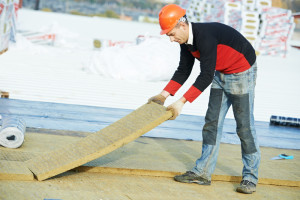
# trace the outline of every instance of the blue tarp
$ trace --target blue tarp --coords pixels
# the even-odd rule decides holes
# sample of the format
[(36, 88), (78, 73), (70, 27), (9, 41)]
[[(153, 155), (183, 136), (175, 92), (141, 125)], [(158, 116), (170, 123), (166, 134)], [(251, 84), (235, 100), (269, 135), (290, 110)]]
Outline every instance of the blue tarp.
[[(49, 129), (91, 132), (95, 132), (113, 123), (133, 111), (134, 110), (125, 109), (101, 107), (66, 104), (43, 102), (31, 101), (8, 99), (0, 98), (0, 115), (15, 115), (22, 118), (26, 121), (27, 127)], [(169, 138), (202, 141), (202, 128), (204, 124), (204, 116), (185, 115), (181, 115), (175, 120), (166, 121), (143, 136), (154, 137)], [(255, 124), (258, 140), (261, 146), (291, 149), (300, 149), (300, 128), (280, 126), (275, 126), (271, 125), (267, 122), (256, 121)], [(221, 143), (241, 144), (236, 132), (236, 124), (234, 119), (225, 119)]]

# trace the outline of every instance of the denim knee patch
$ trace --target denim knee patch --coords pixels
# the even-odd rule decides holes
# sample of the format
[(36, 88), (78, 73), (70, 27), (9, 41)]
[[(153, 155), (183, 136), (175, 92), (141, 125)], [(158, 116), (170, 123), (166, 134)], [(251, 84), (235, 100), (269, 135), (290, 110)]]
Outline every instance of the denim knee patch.
[(232, 103), (233, 111), (236, 120), (237, 126), (237, 133), (241, 141), (242, 150), (247, 154), (251, 154), (257, 152), (253, 135), (252, 134), (250, 124), (250, 109), (249, 98), (249, 94), (233, 95), (231, 93), (230, 98)]
[(224, 90), (220, 89), (211, 88), (209, 103), (208, 109), (205, 118), (205, 125), (204, 125), (202, 133), (203, 137), (203, 144), (215, 145), (216, 143), (217, 134), (218, 126), (218, 121), (221, 107), (222, 101), (223, 91)]

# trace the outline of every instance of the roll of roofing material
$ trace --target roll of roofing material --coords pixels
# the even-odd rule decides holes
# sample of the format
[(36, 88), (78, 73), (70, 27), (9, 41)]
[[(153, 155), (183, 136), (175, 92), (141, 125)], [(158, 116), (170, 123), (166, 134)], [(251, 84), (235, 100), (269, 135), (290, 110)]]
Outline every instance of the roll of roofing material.
[(0, 130), (0, 145), (1, 145), (8, 148), (16, 148), (20, 147), (23, 143), (24, 141), (24, 137), (26, 126), (26, 124), (24, 120), (20, 118), (11, 116), (2, 116), (2, 127)]
[(272, 115), (270, 119), (270, 124), (272, 125), (276, 125), (289, 126), (300, 127), (300, 118), (285, 117), (281, 116), (276, 116)]

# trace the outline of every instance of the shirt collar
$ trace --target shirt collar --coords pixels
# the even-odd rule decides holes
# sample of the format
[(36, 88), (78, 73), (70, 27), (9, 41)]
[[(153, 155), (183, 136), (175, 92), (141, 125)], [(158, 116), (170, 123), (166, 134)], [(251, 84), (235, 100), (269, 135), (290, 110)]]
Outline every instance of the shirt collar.
[(189, 36), (188, 40), (186, 44), (194, 45), (193, 44), (193, 34), (192, 29), (192, 25), (189, 21)]

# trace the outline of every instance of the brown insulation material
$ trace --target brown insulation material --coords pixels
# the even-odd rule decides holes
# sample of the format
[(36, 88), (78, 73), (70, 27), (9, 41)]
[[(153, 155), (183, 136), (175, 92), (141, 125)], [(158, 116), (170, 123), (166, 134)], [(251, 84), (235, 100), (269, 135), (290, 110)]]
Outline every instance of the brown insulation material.
[(26, 164), (30, 170), (34, 173), (38, 180), (44, 180), (81, 165), (107, 154), (136, 139), (170, 118), (173, 114), (169, 111), (166, 111), (166, 108), (160, 105), (153, 103), (149, 104), (146, 104), (114, 123), (108, 126), (94, 134), (92, 134), (74, 143), (65, 146), (61, 148), (26, 161)]

